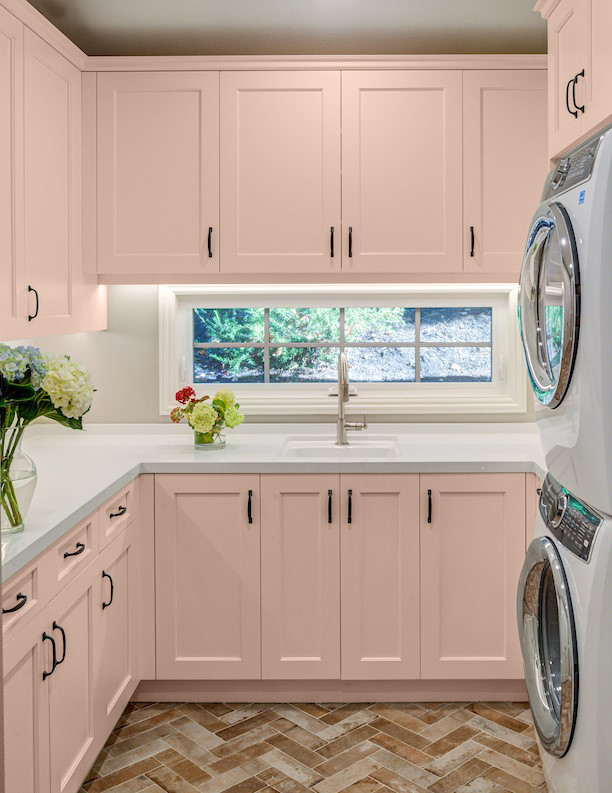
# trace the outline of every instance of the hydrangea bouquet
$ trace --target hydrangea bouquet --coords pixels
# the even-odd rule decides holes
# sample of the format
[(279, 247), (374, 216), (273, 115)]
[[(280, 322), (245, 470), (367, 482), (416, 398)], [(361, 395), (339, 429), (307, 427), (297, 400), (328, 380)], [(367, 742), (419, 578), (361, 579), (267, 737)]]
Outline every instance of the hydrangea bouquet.
[(194, 431), (195, 446), (203, 448), (221, 448), (225, 445), (224, 436), (225, 427), (234, 428), (244, 422), (244, 416), (240, 411), (233, 392), (226, 388), (220, 389), (213, 395), (211, 403), (208, 395), (198, 398), (193, 388), (186, 387), (176, 393), (176, 400), (181, 404), (171, 411), (170, 418), (172, 422), (177, 423), (184, 419)]
[[(0, 343), (0, 447), (1, 455), (0, 478), (0, 514), (3, 530), (16, 531), (23, 528), (23, 515), (29, 504), (35, 482), (35, 467), (32, 463), (29, 479), (34, 481), (29, 488), (23, 488), (23, 470), (18, 470), (17, 461), (18, 457), (29, 459), (20, 452), (20, 443), (26, 427), (37, 418), (46, 417), (72, 429), (82, 429), (82, 417), (90, 408), (94, 391), (91, 384), (89, 372), (80, 364), (74, 362), (67, 356), (43, 356), (38, 348), (21, 346), (13, 347)], [(18, 494), (27, 494), (27, 500)]]

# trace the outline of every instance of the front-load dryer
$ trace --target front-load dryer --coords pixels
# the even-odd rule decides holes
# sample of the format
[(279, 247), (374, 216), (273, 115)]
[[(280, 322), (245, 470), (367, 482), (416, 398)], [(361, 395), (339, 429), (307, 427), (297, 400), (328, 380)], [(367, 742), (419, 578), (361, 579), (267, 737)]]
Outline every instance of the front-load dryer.
[(534, 214), (528, 235), (520, 279), (519, 302), (519, 323), (530, 379), (536, 398), (536, 415), (548, 469), (555, 478), (589, 504), (607, 514), (612, 513), (612, 128), (608, 128), (567, 154), (547, 177), (540, 206)]
[(611, 675), (612, 639), (612, 518), (600, 515), (563, 487), (549, 474), (543, 483), (535, 538), (529, 546), (519, 582), (517, 601), (518, 624), (529, 698), (549, 793), (609, 793), (612, 789), (612, 694)]

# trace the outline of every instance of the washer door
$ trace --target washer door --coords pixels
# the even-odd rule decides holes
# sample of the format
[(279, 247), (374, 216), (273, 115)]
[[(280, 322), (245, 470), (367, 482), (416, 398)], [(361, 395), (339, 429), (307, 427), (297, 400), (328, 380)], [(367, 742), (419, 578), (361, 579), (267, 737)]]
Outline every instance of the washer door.
[(579, 320), (579, 275), (577, 250), (570, 219), (564, 207), (560, 203), (541, 204), (534, 217), (528, 237), (520, 277), (519, 302), (519, 321), (527, 365), (533, 389), (539, 401), (554, 409), (561, 403), (569, 385), (577, 348)]
[(560, 757), (564, 756), (570, 747), (575, 725), (578, 696), (578, 663), (576, 637), (571, 601), (567, 581), (560, 557), (552, 541), (545, 537), (538, 537), (530, 543), (519, 581), (517, 604), (519, 633), (522, 650), (527, 687), (535, 725), (543, 747), (548, 753)]

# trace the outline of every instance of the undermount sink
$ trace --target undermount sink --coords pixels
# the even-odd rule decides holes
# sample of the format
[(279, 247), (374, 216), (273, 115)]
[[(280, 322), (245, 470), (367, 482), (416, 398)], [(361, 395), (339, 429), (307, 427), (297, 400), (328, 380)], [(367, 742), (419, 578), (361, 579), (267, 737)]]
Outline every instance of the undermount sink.
[(400, 448), (397, 439), (392, 436), (371, 436), (355, 438), (351, 435), (348, 446), (337, 446), (332, 436), (296, 436), (287, 438), (279, 454), (283, 457), (340, 459), (353, 458), (386, 458), (399, 456)]

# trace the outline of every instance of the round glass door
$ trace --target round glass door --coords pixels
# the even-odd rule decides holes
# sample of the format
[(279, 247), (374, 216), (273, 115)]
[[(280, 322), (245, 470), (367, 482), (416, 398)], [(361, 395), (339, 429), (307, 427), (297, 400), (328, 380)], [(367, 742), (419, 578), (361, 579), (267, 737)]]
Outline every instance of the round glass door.
[(527, 241), (520, 278), (519, 301), (519, 323), (530, 378), (534, 392), (541, 403), (555, 409), (561, 402), (569, 385), (577, 348), (579, 315), (579, 274), (576, 244), (569, 217), (563, 206), (557, 203), (541, 205), (534, 218)]

